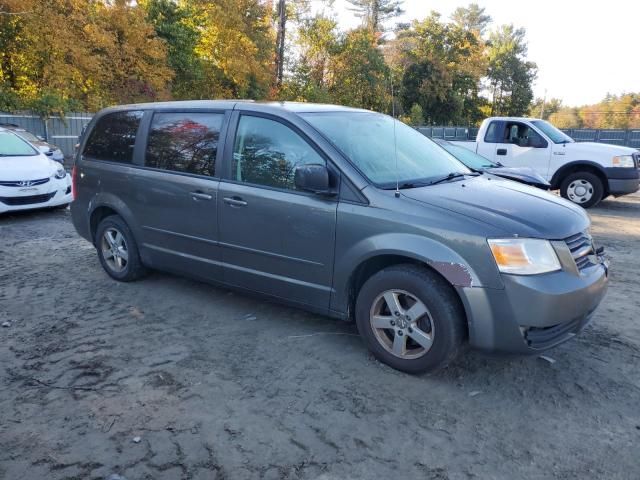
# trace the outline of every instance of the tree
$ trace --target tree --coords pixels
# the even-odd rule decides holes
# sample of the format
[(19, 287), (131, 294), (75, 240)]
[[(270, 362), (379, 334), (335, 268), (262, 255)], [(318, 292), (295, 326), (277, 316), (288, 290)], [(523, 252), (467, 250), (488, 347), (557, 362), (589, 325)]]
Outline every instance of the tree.
[(372, 32), (377, 33), (384, 31), (383, 23), (387, 20), (401, 15), (403, 12), (402, 8), (403, 0), (347, 0), (351, 7), (348, 9), (352, 11), (363, 20), (363, 26), (371, 30)]
[(488, 58), (489, 64), (488, 73), (489, 87), (491, 98), (491, 115), (499, 115), (520, 116), (526, 113), (533, 98), (532, 84), (537, 74), (537, 67), (535, 63), (526, 60), (527, 47), (525, 39), (525, 29), (517, 29), (512, 25), (503, 25), (490, 34)]
[(545, 99), (541, 98), (536, 98), (529, 107), (528, 115), (529, 117), (540, 118), (547, 120), (553, 114), (559, 111), (562, 107), (562, 102), (560, 99), (556, 98)]
[(451, 16), (452, 22), (464, 30), (476, 33), (479, 36), (483, 36), (488, 26), (491, 22), (491, 17), (485, 13), (485, 8), (481, 8), (477, 3), (472, 3), (467, 7), (458, 7)]
[(375, 34), (368, 29), (360, 28), (347, 33), (338, 45), (336, 54), (331, 57), (331, 64), (332, 76), (329, 86), (329, 92), (335, 102), (340, 104), (386, 112), (390, 106), (389, 71), (382, 54), (375, 45)]
[(405, 113), (415, 104), (421, 105), (425, 120), (430, 123), (474, 123), (482, 117), (481, 108), (485, 101), (480, 97), (481, 81), (486, 71), (486, 62), (483, 42), (475, 33), (465, 30), (457, 24), (443, 22), (439, 14), (434, 12), (422, 21), (415, 21), (408, 27), (397, 32), (397, 38), (390, 43), (387, 58), (400, 80), (399, 96)]
[(197, 27), (191, 20), (197, 12), (188, 2), (179, 4), (172, 0), (148, 0), (139, 2), (146, 10), (148, 20), (154, 27), (156, 34), (167, 44), (168, 65), (175, 73), (171, 87), (173, 99), (184, 99), (193, 98), (195, 92), (199, 92), (206, 79), (202, 60), (196, 55), (195, 50), (200, 38), (200, 34)]
[(168, 84), (173, 74), (166, 64), (166, 50), (164, 42), (157, 37), (153, 29), (146, 21), (144, 11), (121, 0), (108, 3), (85, 0), (1, 0), (4, 12), (28, 12), (20, 15), (0, 15), (0, 83), (2, 91), (16, 108), (34, 108), (45, 116), (81, 106), (93, 110), (112, 103), (123, 103), (168, 98)]

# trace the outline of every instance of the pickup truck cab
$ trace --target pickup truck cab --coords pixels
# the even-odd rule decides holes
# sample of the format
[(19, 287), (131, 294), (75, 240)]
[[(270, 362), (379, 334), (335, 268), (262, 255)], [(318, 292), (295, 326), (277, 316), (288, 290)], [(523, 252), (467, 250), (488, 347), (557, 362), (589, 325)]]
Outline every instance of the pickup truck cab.
[(638, 168), (640, 164), (640, 151), (631, 148), (607, 144), (587, 142), (578, 143), (548, 122), (540, 119), (513, 117), (490, 117), (482, 123), (475, 142), (453, 142), (494, 161), (499, 162), (509, 167), (532, 167), (550, 183), (552, 189), (559, 189), (563, 197), (585, 208), (593, 207), (609, 195), (619, 196), (635, 192), (639, 189), (640, 179)]
[[(347, 107), (298, 103), (258, 103), (235, 101), (190, 101), (130, 105), (105, 109), (95, 115), (81, 140), (73, 171), (72, 219), (78, 233), (94, 245), (102, 268), (118, 282), (139, 279), (148, 268), (163, 270), (249, 292), (322, 314), (356, 322), (362, 338), (377, 358), (399, 370), (418, 373), (440, 367), (452, 360), (465, 340), (481, 350), (536, 353), (570, 339), (586, 325), (608, 289), (608, 265), (589, 234), (590, 220), (583, 209), (545, 191), (469, 169), (424, 135), (387, 115)], [(226, 335), (249, 335), (254, 343), (262, 338), (247, 325), (229, 317)]]

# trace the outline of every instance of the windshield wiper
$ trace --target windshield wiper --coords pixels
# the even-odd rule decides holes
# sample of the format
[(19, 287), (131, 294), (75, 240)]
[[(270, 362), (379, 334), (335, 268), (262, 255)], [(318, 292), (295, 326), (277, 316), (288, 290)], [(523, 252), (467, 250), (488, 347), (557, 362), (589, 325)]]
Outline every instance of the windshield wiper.
[(439, 179), (433, 181), (429, 183), (429, 185), (433, 185), (437, 184), (457, 178), (462, 177), (466, 176), (465, 175), (464, 173), (456, 172), (452, 172), (447, 175), (446, 176)]

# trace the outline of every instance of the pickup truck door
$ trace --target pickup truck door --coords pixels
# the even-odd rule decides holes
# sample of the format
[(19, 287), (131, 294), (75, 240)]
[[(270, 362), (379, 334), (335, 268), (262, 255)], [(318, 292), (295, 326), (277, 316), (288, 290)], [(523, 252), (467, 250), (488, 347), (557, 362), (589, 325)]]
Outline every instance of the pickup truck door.
[(551, 149), (547, 140), (531, 127), (523, 123), (517, 122), (504, 122), (504, 130), (501, 143), (495, 143), (495, 152), (492, 159), (509, 167), (528, 167), (532, 168), (546, 179), (549, 180), (549, 168), (551, 153)]

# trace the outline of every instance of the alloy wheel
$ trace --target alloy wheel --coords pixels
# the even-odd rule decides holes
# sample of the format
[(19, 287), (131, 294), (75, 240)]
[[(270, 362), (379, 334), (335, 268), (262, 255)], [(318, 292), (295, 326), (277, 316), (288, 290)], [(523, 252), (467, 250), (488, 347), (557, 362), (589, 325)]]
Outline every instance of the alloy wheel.
[(115, 228), (109, 227), (104, 232), (101, 241), (101, 252), (106, 264), (113, 272), (120, 273), (125, 269), (128, 263), (128, 250), (126, 241), (124, 235)]
[(370, 323), (376, 339), (385, 350), (397, 357), (404, 359), (415, 359), (424, 356), (431, 348), (433, 344), (435, 328), (431, 315), (425, 304), (414, 295), (406, 291), (394, 289), (383, 292), (374, 300), (370, 312)]

